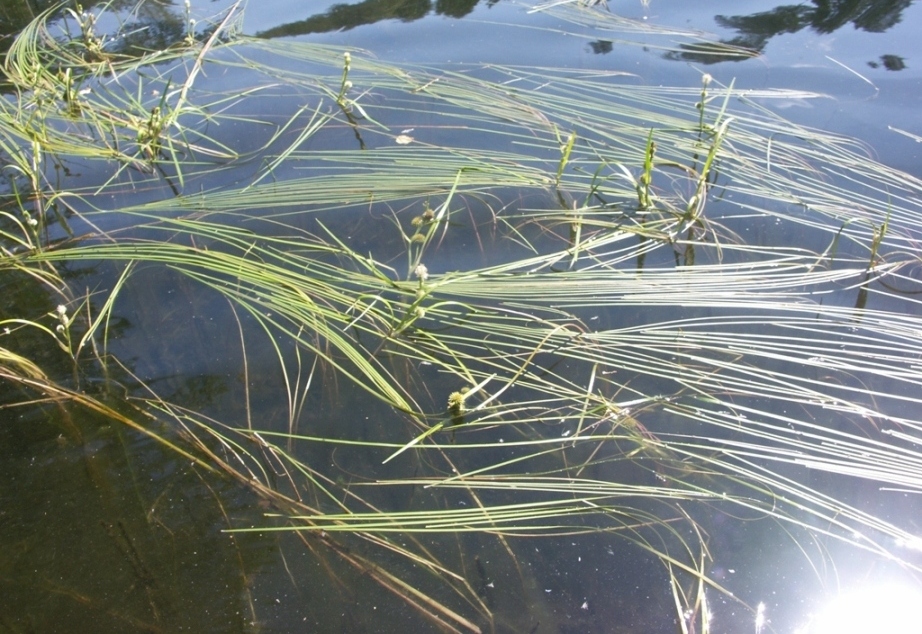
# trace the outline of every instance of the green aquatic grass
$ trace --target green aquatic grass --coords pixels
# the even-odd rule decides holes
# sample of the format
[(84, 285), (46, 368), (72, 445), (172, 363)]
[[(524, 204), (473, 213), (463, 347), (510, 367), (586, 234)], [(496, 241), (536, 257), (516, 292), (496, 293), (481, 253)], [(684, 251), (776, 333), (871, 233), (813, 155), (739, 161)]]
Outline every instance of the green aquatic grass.
[[(641, 86), (627, 74), (508, 67), (398, 68), (362, 52), (301, 43), (210, 39), (194, 48), (136, 59), (91, 60), (50, 38), (47, 13), (17, 40), (5, 67), (20, 92), (0, 112), (0, 149), (28, 188), (3, 211), (3, 275), (28, 272), (55, 289), (69, 287), (60, 271), (115, 263), (119, 271), (102, 290), (67, 289), (80, 330), (58, 332), (54, 314), (20, 315), (8, 326), (34, 325), (73, 359), (81, 375), (113, 365), (111, 321), (139, 270), (167, 271), (224, 300), (241, 345), (246, 411), (229, 421), (169, 401), (152, 385), (124, 396), (137, 410), (112, 417), (143, 433), (158, 435), (135, 418), (153, 417), (176, 430), (188, 447), (163, 436), (179, 454), (220, 471), (273, 504), (260, 530), (308, 532), (348, 567), (362, 571), (438, 624), (474, 632), (496, 617), (460, 568), (425, 539), (460, 539), (460, 533), (492, 536), (516, 569), (527, 561), (517, 542), (540, 535), (612, 534), (658, 558), (679, 612), (697, 614), (707, 629), (707, 589), (730, 593), (707, 574), (711, 554), (696, 513), (716, 508), (780, 523), (798, 544), (829, 537), (915, 570), (899, 546), (918, 539), (909, 523), (880, 517), (804, 476), (817, 473), (917, 495), (922, 487), (918, 356), (922, 350), (916, 295), (921, 183), (877, 162), (857, 142), (783, 121), (753, 100), (818, 96), (784, 91), (751, 92), (703, 79), (701, 89)], [(347, 399), (374, 401), (377, 420), (355, 433), (349, 407), (334, 412), (343, 422), (324, 435), (306, 425), (309, 396), (340, 382)], [(277, 360), (281, 382), (271, 394), (284, 405), (281, 420), (262, 415), (250, 391), (250, 352), (265, 346)], [(46, 170), (49, 157), (107, 164), (111, 171), (101, 183), (57, 185)], [(12, 383), (50, 391), (56, 381), (13, 345), (2, 349)], [(143, 202), (111, 204), (102, 194), (160, 181), (169, 193)], [(241, 151), (208, 126), (219, 123), (267, 133), (255, 150)], [(290, 112), (265, 121), (246, 106), (265, 95), (292, 97)], [(240, 73), (247, 87), (221, 94), (199, 76), (205, 62), (212, 71)], [(359, 474), (329, 463), (322, 451), (361, 456)], [(457, 258), (459, 235), (483, 247), (483, 261)], [(375, 553), (415, 563), (425, 574), (383, 567)], [(56, 203), (66, 208), (72, 240), (47, 210)], [(48, 58), (72, 70), (59, 77), (42, 71)], [(372, 548), (360, 555), (344, 546), (352, 538)], [(155, 100), (146, 94), (150, 76), (163, 90)]]

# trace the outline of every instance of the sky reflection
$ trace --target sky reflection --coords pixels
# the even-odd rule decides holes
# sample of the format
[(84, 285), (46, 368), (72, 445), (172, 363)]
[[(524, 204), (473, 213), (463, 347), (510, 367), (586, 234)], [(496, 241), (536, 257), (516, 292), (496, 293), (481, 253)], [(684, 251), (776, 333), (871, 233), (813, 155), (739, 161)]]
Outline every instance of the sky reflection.
[(906, 584), (892, 583), (862, 587), (844, 592), (827, 604), (808, 625), (798, 631), (798, 634), (865, 634), (871, 632), (884, 632), (888, 634), (917, 634), (922, 628), (919, 617), (919, 607), (922, 603), (922, 591), (919, 587)]

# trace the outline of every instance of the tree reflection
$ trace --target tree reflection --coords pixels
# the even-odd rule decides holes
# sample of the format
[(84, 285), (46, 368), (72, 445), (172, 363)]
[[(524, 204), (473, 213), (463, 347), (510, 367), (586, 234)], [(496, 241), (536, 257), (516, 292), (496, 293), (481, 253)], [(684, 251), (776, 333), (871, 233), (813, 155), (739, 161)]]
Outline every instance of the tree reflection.
[(435, 6), (435, 13), (457, 18), (461, 18), (473, 11), (474, 7), (478, 4), (479, 0), (437, 0)]
[(589, 43), (589, 47), (593, 54), (607, 54), (613, 51), (613, 42), (606, 40), (597, 40)]
[[(811, 28), (819, 33), (830, 33), (851, 23), (855, 28), (871, 32), (883, 32), (902, 21), (902, 12), (912, 4), (914, 0), (812, 0), (810, 4), (782, 5), (768, 11), (740, 16), (716, 15), (715, 20), (719, 25), (736, 30), (740, 35), (729, 40), (723, 40), (722, 44), (749, 49), (755, 52), (762, 52), (770, 39), (777, 35), (794, 33), (806, 28)], [(692, 47), (669, 57), (705, 63), (740, 59), (740, 57), (703, 54)]]
[(902, 18), (902, 12), (912, 4), (913, 0), (813, 0), (812, 7), (804, 4), (780, 6), (770, 11), (746, 16), (716, 16), (716, 21), (722, 26), (738, 30), (742, 34), (732, 43), (761, 50), (770, 38), (779, 34), (796, 32), (804, 28), (810, 27), (820, 33), (830, 33), (850, 23), (859, 29), (871, 32), (883, 32), (900, 22)]
[[(398, 19), (402, 21), (413, 21), (421, 18), (433, 11), (437, 14), (455, 18), (461, 18), (469, 14), (479, 4), (480, 0), (406, 0), (365, 0), (355, 4), (336, 4), (325, 13), (315, 15), (306, 19), (281, 25), (256, 34), (257, 36), (268, 38), (347, 30), (389, 19)], [(493, 6), (499, 0), (487, 0), (486, 5)]]
[(880, 61), (874, 61), (868, 62), (868, 65), (873, 68), (878, 68), (882, 66), (887, 70), (892, 71), (897, 71), (905, 69), (906, 67), (905, 59), (903, 57), (890, 54), (880, 56)]

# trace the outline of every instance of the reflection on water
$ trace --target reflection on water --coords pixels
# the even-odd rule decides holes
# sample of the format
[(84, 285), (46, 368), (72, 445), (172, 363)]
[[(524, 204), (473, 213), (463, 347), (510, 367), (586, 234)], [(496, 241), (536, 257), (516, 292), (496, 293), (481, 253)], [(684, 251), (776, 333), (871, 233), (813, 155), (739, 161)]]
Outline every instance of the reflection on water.
[(870, 32), (884, 32), (902, 21), (902, 14), (915, 0), (862, 0), (856, 1), (812, 0), (812, 6), (804, 4), (779, 6), (768, 11), (746, 16), (734, 16), (716, 15), (715, 20), (723, 26), (740, 31), (741, 35), (733, 42), (761, 51), (769, 38), (784, 33), (793, 33), (805, 28), (810, 28), (820, 33), (829, 33), (848, 25)]
[[(800, 4), (780, 5), (770, 10), (748, 15), (716, 15), (714, 19), (720, 26), (737, 31), (739, 35), (721, 41), (727, 45), (745, 48), (759, 53), (763, 52), (771, 39), (779, 35), (796, 33), (808, 28), (824, 35), (848, 26), (874, 33), (884, 32), (900, 23), (904, 11), (913, 4), (913, 0), (866, 0), (854, 1), (812, 0), (811, 4)], [(684, 59), (701, 63), (714, 63), (724, 61), (739, 61), (739, 57), (723, 56), (715, 51), (709, 51), (716, 54), (701, 54), (688, 46), (684, 52), (667, 56), (676, 59)], [(899, 70), (897, 66), (892, 67), (883, 62), (889, 70)]]
[(869, 632), (878, 632), (890, 634), (914, 634), (920, 630), (919, 607), (922, 603), (922, 594), (917, 587), (905, 584), (889, 583), (854, 589), (843, 593), (821, 608), (812, 621), (797, 632), (805, 634), (863, 634)]
[(903, 13), (915, 0), (864, 0), (858, 1), (812, 0), (812, 5), (783, 5), (766, 12), (745, 16), (729, 16), (719, 15), (714, 18), (719, 25), (736, 30), (741, 34), (728, 42), (762, 52), (771, 38), (786, 33), (794, 33), (809, 27), (820, 33), (830, 33), (848, 25), (870, 32), (884, 32), (901, 22)]
[[(279, 37), (331, 32), (350, 29), (360, 26), (373, 24), (385, 20), (413, 21), (424, 17), (433, 11), (437, 14), (459, 19), (472, 12), (481, 0), (401, 0), (365, 0), (354, 4), (336, 4), (325, 13), (312, 16), (306, 19), (282, 24), (273, 28), (257, 33), (258, 37)], [(500, 0), (486, 0), (486, 6), (492, 6)]]
[(873, 68), (878, 68), (882, 65), (886, 70), (893, 71), (905, 70), (906, 66), (905, 59), (901, 56), (889, 54), (880, 55), (879, 62), (874, 61), (868, 62), (868, 65)]

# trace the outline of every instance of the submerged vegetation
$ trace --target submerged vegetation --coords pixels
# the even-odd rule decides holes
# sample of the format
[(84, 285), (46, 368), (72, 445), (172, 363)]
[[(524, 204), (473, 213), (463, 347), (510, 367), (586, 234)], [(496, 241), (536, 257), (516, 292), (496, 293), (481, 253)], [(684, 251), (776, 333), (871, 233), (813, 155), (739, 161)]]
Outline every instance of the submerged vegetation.
[[(680, 632), (706, 632), (717, 597), (760, 610), (713, 569), (722, 556), (715, 521), (776, 527), (821, 576), (841, 546), (918, 573), (919, 528), (908, 514), (892, 515), (886, 503), (917, 509), (922, 486), (919, 290), (922, 182), (873, 160), (858, 142), (784, 121), (762, 105), (766, 100), (815, 97), (809, 93), (740, 90), (703, 76), (699, 87), (651, 87), (628, 74), (496, 66), (435, 68), (387, 64), (367, 52), (234, 36), (235, 11), (165, 49), (111, 52), (93, 14), (71, 10), (69, 34), (45, 12), (20, 34), (4, 63), (7, 93), (0, 103), (0, 147), (4, 176), (0, 281), (5, 291), (0, 348), (4, 409), (47, 413), (77, 445), (82, 442), (76, 418), (113, 423), (153, 442), (198, 473), (234, 538), (288, 530), (343, 589), (350, 570), (446, 631), (524, 631), (555, 618), (533, 576), (539, 536), (559, 536), (634, 553), (638, 568), (673, 590), (668, 602), (656, 606)], [(118, 527), (111, 529), (152, 597), (153, 574)], [(245, 492), (261, 523), (236, 522), (228, 491)], [(193, 392), (181, 379), (223, 371), (226, 388)], [(578, 618), (607, 618), (603, 606), (580, 611)], [(165, 623), (151, 598), (147, 624)], [(265, 618), (251, 598), (249, 620)]]

